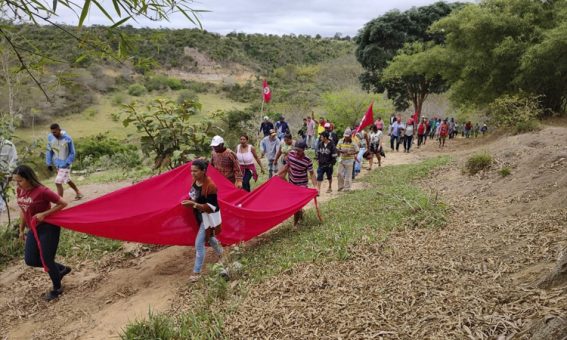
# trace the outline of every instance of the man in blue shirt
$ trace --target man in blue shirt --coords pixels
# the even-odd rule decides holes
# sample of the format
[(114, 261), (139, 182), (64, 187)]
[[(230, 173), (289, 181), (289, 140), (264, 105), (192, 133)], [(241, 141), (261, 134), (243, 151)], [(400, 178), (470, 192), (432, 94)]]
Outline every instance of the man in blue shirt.
[(287, 133), (291, 134), (288, 124), (283, 116), (280, 116), (279, 121), (275, 123), (275, 127), (277, 134), (278, 137), (281, 142)]
[(389, 130), (389, 134), (391, 138), (390, 143), (392, 151), (394, 150), (399, 151), (400, 139), (401, 130), (403, 126), (401, 122), (401, 118), (399, 118), (393, 122), (390, 126)]
[(55, 123), (50, 126), (51, 132), (48, 136), (48, 140), (46, 154), (46, 163), (50, 172), (57, 168), (57, 174), (55, 182), (59, 196), (63, 197), (64, 191), (63, 184), (68, 184), (76, 193), (75, 199), (78, 200), (84, 197), (72, 180), (70, 176), (71, 170), (71, 166), (75, 158), (75, 147), (72, 139), (64, 130), (63, 132), (58, 124)]

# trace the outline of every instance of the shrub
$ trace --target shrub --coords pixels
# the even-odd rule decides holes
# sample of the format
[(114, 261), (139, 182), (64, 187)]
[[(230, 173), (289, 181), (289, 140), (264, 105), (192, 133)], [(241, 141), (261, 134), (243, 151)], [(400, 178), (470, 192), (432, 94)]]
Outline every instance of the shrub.
[(153, 314), (150, 310), (148, 320), (139, 320), (135, 323), (129, 325), (126, 329), (123, 334), (120, 335), (121, 339), (170, 339), (174, 338), (176, 332), (172, 320), (164, 315)]
[(131, 84), (128, 89), (128, 93), (129, 95), (138, 97), (144, 95), (147, 91), (146, 87), (144, 85), (140, 84)]
[(539, 130), (541, 129), (541, 125), (539, 121), (534, 119), (527, 121), (520, 121), (515, 124), (514, 129), (514, 134), (521, 134)]
[(510, 175), (511, 173), (511, 169), (508, 167), (505, 167), (501, 168), (498, 172), (502, 177), (506, 177)]
[[(90, 168), (107, 168), (117, 166), (127, 168), (132, 168), (142, 163), (138, 153), (136, 146), (127, 144), (117, 139), (101, 134), (98, 135), (79, 139), (76, 144), (78, 165), (81, 169)], [(122, 164), (123, 160), (127, 165)]]
[(182, 81), (178, 79), (172, 78), (162, 75), (158, 75), (154, 76), (145, 78), (145, 86), (148, 91), (161, 91), (169, 89), (174, 90), (179, 90), (185, 88), (185, 86)]
[(180, 92), (177, 98), (177, 104), (181, 104), (187, 101), (195, 102), (198, 101), (198, 95), (194, 92), (190, 90), (184, 90)]
[(478, 153), (469, 158), (466, 163), (465, 167), (467, 171), (471, 176), (483, 170), (487, 169), (491, 166), (492, 162), (492, 156), (486, 152), (481, 152), (483, 153)]
[(115, 106), (118, 106), (124, 104), (126, 97), (123, 93), (117, 93), (113, 95), (111, 99), (111, 104)]
[(504, 95), (498, 98), (488, 106), (490, 116), (491, 115), (495, 125), (505, 127), (512, 128), (514, 133), (523, 133), (536, 130), (539, 126), (537, 119), (543, 111), (540, 106), (539, 97), (522, 94), (518, 94), (514, 95)]

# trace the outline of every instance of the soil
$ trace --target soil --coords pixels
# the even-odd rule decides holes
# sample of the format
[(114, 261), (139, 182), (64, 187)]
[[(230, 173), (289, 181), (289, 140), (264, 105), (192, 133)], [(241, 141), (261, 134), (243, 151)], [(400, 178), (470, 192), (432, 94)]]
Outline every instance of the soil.
[[(353, 247), (350, 260), (321, 264), (303, 264), (250, 289), (238, 308), (225, 323), (227, 334), (234, 338), (490, 338), (529, 337), (545, 317), (561, 316), (567, 308), (566, 286), (538, 289), (537, 282), (551, 269), (567, 242), (567, 128), (555, 126), (533, 134), (505, 137), (494, 134), (484, 138), (451, 140), (443, 151), (429, 140), (425, 147), (408, 154), (388, 152), (383, 166), (412, 163), (443, 154), (449, 154), (456, 160), (419, 184), (422, 188), (438, 193), (450, 210), (447, 226), (441, 229), (398, 228), (381, 244), (361, 244)], [(39, 295), (50, 286), (48, 276), (39, 270), (26, 267), (20, 259), (0, 273), (0, 329), (6, 339), (105, 339), (117, 336), (130, 320), (147, 317), (148, 312), (169, 312), (178, 307), (175, 301), (195, 288), (187, 284), (194, 258), (193, 248), (175, 247), (150, 248), (127, 244), (122, 251), (107, 255), (102, 260), (70, 263), (75, 270), (64, 279), (65, 292), (61, 298), (51, 303), (43, 302)], [(472, 177), (462, 172), (467, 157), (480, 150), (487, 150), (496, 159), (493, 167)], [(107, 186), (89, 185), (81, 187), (89, 199), (130, 183), (114, 183)], [(335, 188), (330, 196), (323, 191), (319, 200), (324, 201), (339, 195)], [(503, 178), (497, 171), (503, 167), (510, 167), (511, 175)], [(361, 188), (361, 183), (355, 181), (353, 189)]]

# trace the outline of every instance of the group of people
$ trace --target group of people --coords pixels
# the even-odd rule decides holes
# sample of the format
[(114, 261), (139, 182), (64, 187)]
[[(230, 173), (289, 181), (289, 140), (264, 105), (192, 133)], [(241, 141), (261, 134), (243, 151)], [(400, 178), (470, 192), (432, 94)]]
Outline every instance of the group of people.
[[(46, 164), (49, 171), (57, 171), (55, 182), (58, 193), (52, 191), (41, 183), (33, 169), (26, 165), (17, 165), (18, 161), (16, 148), (12, 142), (4, 139), (0, 142), (0, 161), (5, 172), (2, 181), (2, 190), (8, 185), (10, 180), (14, 180), (17, 184), (16, 193), (16, 201), (20, 209), (19, 238), (25, 242), (25, 263), (30, 266), (37, 267), (45, 267), (52, 282), (52, 289), (47, 292), (44, 297), (48, 301), (55, 299), (62, 293), (61, 279), (71, 272), (71, 268), (55, 261), (60, 235), (60, 227), (46, 222), (44, 218), (66, 207), (68, 203), (63, 198), (64, 189), (62, 184), (69, 184), (75, 192), (75, 199), (80, 200), (84, 196), (70, 178), (71, 166), (75, 158), (75, 150), (72, 138), (56, 124), (51, 124), (47, 141)], [(35, 233), (30, 227), (35, 226)]]
[[(368, 161), (368, 170), (372, 169), (375, 157), (380, 167), (385, 156), (383, 144), (385, 125), (381, 118), (377, 119), (367, 131), (348, 126), (339, 138), (334, 124), (322, 118), (318, 122), (312, 117), (306, 117), (297, 138), (293, 138), (289, 124), (282, 117), (274, 124), (265, 116), (259, 131), (263, 133), (258, 152), (246, 134), (242, 134), (234, 151), (226, 147), (222, 136), (214, 136), (210, 144), (212, 151), (210, 159), (198, 159), (192, 162), (191, 173), (193, 182), (186, 198), (179, 203), (192, 211), (199, 226), (195, 241), (196, 256), (191, 281), (198, 281), (205, 258), (205, 244), (210, 244), (220, 258), (224, 252), (216, 236), (220, 230), (222, 220), (218, 201), (216, 185), (207, 174), (208, 165), (212, 166), (237, 187), (251, 192), (251, 179), (258, 180), (257, 165), (262, 173), (266, 171), (261, 158), (266, 158), (268, 177), (277, 176), (287, 179), (291, 184), (302, 187), (308, 187), (309, 183), (320, 192), (324, 179), (328, 182), (327, 192), (331, 193), (334, 169), (337, 164), (338, 191), (350, 191), (352, 180), (361, 169), (364, 158)], [(33, 169), (26, 165), (17, 165), (17, 155), (14, 145), (5, 139), (0, 145), (0, 159), (9, 163), (12, 177), (17, 184), (17, 203), (20, 209), (19, 237), (25, 242), (25, 264), (36, 267), (46, 266), (53, 286), (44, 296), (49, 301), (57, 298), (62, 292), (61, 281), (72, 269), (55, 261), (61, 227), (44, 222), (46, 217), (66, 207), (67, 203), (63, 198), (64, 190), (63, 185), (68, 184), (75, 192), (75, 199), (80, 200), (84, 196), (71, 179), (71, 167), (75, 157), (75, 148), (72, 138), (57, 124), (51, 124), (47, 142), (46, 165), (50, 171), (57, 171), (55, 181), (57, 194), (42, 185)], [(422, 117), (419, 123), (410, 118), (405, 124), (399, 116), (393, 116), (387, 130), (392, 150), (398, 150), (400, 144), (404, 144), (404, 151), (409, 152), (413, 143), (414, 132), (417, 133), (417, 148), (426, 143), (427, 138), (437, 137), (442, 148), (447, 138), (454, 138), (460, 130), (454, 120)], [(470, 137), (476, 129), (469, 122), (463, 125), (463, 136)], [(305, 150), (313, 148), (318, 167), (315, 171), (313, 160), (306, 155)], [(303, 219), (303, 210), (294, 215), (294, 227)], [(24, 231), (35, 223), (37, 233)], [(485, 124), (479, 131), (485, 133), (487, 129)], [(9, 183), (4, 180), (2, 185)]]
[(460, 132), (464, 138), (468, 138), (472, 136), (476, 137), (480, 134), (484, 135), (488, 130), (487, 124), (483, 124), (482, 128), (478, 122), (474, 127), (471, 121), (459, 125), (454, 118), (448, 118), (442, 119), (435, 116), (429, 119), (423, 115), (420, 120), (415, 117), (411, 117), (404, 123), (400, 115), (392, 115), (390, 119), (390, 124), (388, 130), (388, 134), (390, 137), (390, 146), (392, 151), (399, 151), (400, 144), (402, 144), (404, 152), (409, 153), (413, 144), (415, 141), (414, 137), (417, 133), (417, 147), (419, 148), (426, 143), (427, 139), (437, 139), (439, 148), (444, 148), (446, 140), (455, 138)]

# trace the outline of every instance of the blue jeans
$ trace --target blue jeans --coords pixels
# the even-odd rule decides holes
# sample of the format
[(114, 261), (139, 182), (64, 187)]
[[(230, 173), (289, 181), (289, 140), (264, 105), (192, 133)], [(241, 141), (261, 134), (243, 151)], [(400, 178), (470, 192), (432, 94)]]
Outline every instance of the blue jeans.
[(250, 192), (251, 191), (251, 187), (250, 182), (253, 176), (252, 171), (248, 169), (247, 168), (244, 172), (243, 177), (242, 188), (246, 191)]
[[(203, 224), (202, 222), (195, 240), (195, 245), (196, 255), (194, 267), (193, 273), (200, 273), (203, 263), (204, 263), (206, 251), (205, 246), (206, 231)], [(217, 254), (222, 255), (223, 251), (219, 241), (213, 236), (209, 239), (209, 243), (213, 248)]]

